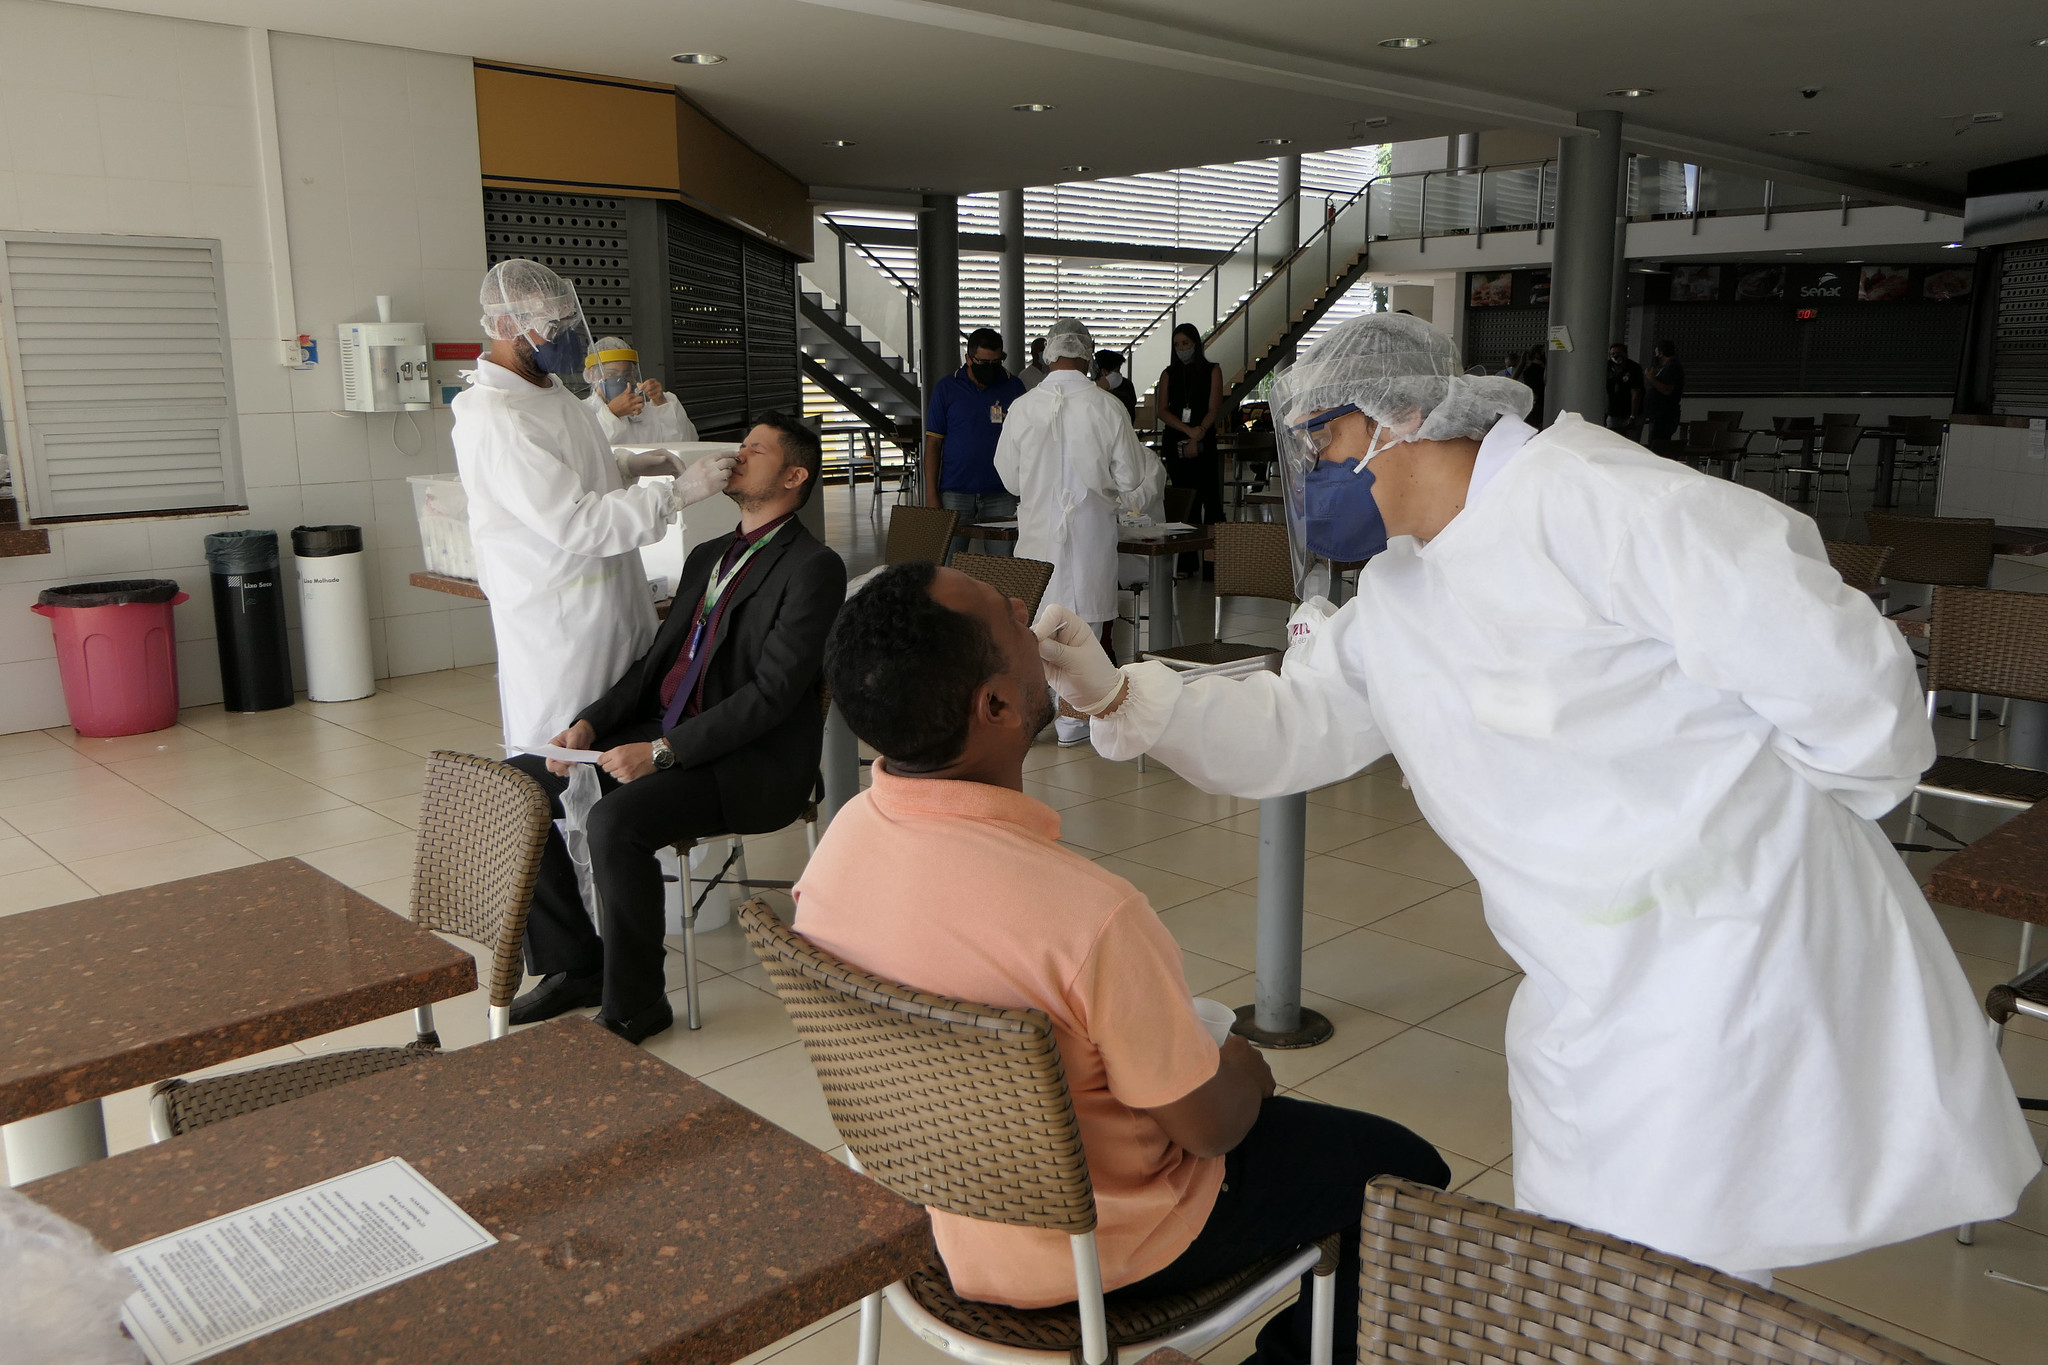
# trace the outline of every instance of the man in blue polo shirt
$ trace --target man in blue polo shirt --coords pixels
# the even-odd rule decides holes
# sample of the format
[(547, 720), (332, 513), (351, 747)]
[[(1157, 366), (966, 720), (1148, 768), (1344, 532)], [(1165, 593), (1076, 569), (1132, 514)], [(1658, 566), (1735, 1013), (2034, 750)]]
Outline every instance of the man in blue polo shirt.
[[(966, 365), (934, 386), (926, 421), (925, 482), (927, 504), (959, 512), (959, 526), (996, 521), (1015, 521), (1019, 499), (1008, 492), (994, 468), (994, 457), (1007, 408), (1027, 391), (1023, 381), (1007, 372), (1001, 335), (992, 328), (977, 328), (968, 338)], [(984, 542), (985, 552), (1004, 555), (1013, 553), (1010, 541)], [(952, 540), (955, 553), (968, 548), (965, 536)]]

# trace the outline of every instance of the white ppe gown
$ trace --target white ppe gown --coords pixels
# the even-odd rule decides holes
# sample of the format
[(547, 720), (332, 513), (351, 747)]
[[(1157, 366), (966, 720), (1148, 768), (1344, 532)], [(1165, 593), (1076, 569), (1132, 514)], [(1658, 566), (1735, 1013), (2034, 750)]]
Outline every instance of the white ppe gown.
[(2008, 1213), (2041, 1164), (1972, 990), (1917, 885), (1874, 821), (1906, 796), (1935, 753), (1911, 657), (1897, 630), (1830, 568), (1813, 522), (1756, 491), (1695, 473), (1569, 414), (1531, 437), (1432, 542), (1397, 537), (1363, 571), (1358, 594), (1291, 651), (1280, 674), (1185, 683), (1159, 663), (1132, 665), (1127, 702), (1091, 728), (1096, 748), (1113, 759), (1148, 751), (1205, 790), (1253, 798), (1299, 792), (1348, 777), (1391, 750), (1431, 826), (1477, 878), (1489, 927), (1527, 974), (1512, 1002), (1506, 1036), (1518, 1204), (1738, 1273), (1809, 1263)]
[(1116, 617), (1118, 514), (1123, 506), (1138, 511), (1159, 497), (1166, 476), (1158, 458), (1137, 439), (1123, 405), (1079, 371), (1057, 370), (1009, 406), (993, 463), (1005, 487), (1019, 498), (1016, 556), (1052, 563), (1055, 569), (1041, 603), (1065, 605), (1083, 620), (1097, 626)]
[(644, 403), (640, 413), (626, 419), (614, 414), (595, 391), (585, 398), (585, 404), (597, 419), (607, 441), (613, 445), (650, 446), (697, 441), (697, 431), (679, 399), (672, 393), (664, 391), (662, 404)]
[(663, 487), (625, 487), (609, 444), (586, 407), (555, 380), (544, 390), (483, 359), (472, 385), (453, 400), (453, 444), (466, 497), (479, 581), (492, 610), (504, 738), (508, 748), (545, 744), (616, 681), (652, 642), (657, 620), (638, 548), (664, 538), (670, 497)]

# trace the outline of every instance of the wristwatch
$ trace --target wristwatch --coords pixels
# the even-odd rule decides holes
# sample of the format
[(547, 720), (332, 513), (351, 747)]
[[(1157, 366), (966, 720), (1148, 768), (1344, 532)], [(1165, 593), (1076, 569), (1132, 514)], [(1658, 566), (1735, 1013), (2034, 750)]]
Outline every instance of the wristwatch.
[(664, 736), (653, 741), (651, 747), (652, 762), (657, 770), (667, 770), (673, 767), (676, 762), (676, 754)]

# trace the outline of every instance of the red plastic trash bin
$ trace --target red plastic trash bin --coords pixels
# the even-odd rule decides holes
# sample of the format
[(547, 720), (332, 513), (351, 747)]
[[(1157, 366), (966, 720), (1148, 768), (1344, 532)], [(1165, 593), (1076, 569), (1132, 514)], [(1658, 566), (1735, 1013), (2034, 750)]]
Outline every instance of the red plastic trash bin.
[(75, 731), (87, 737), (111, 737), (159, 730), (176, 723), (179, 708), (173, 608), (189, 597), (171, 580), (120, 580), (60, 586), (42, 591), (31, 610), (51, 620), (68, 714)]

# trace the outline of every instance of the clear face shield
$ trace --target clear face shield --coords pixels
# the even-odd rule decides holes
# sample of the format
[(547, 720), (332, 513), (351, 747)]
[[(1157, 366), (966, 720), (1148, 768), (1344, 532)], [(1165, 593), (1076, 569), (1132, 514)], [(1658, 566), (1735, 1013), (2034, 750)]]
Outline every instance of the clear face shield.
[[(1318, 408), (1292, 398), (1285, 373), (1275, 378), (1270, 409), (1275, 419), (1276, 453), (1297, 595), (1303, 601), (1318, 596), (1334, 600), (1333, 583), (1338, 573), (1357, 568), (1387, 545), (1385, 524), (1374, 496), (1370, 459), (1391, 444), (1386, 431), (1350, 402)], [(1336, 460), (1330, 458), (1341, 424), (1348, 426), (1354, 421), (1367, 424), (1373, 433), (1363, 458)]]
[(587, 357), (583, 378), (607, 405), (627, 392), (639, 392), (643, 377), (639, 368), (637, 350), (620, 344), (614, 344), (608, 339)]

